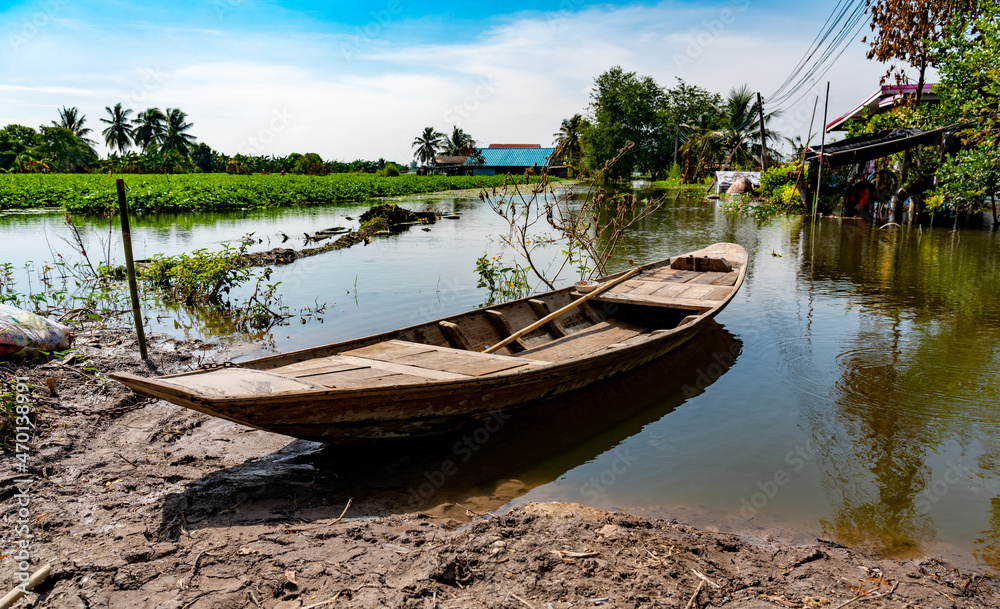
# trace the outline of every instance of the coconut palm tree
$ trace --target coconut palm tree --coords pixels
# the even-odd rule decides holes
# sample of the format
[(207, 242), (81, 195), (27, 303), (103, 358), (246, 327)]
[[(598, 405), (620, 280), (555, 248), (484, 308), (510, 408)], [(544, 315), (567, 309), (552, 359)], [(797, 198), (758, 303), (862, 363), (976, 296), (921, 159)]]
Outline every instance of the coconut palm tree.
[[(688, 128), (689, 134), (685, 145), (690, 153), (699, 159), (699, 165), (703, 166), (712, 162), (720, 162), (723, 169), (740, 168), (749, 168), (760, 163), (761, 152), (759, 107), (756, 103), (756, 94), (746, 85), (730, 90), (717, 114), (703, 116), (699, 125), (681, 125)], [(779, 113), (773, 112), (764, 116), (764, 137), (768, 142), (778, 141), (778, 134), (768, 129), (767, 124)]]
[(152, 107), (138, 114), (133, 125), (133, 136), (134, 142), (144, 150), (153, 149), (158, 145), (164, 133), (166, 117), (162, 111), (155, 107)]
[(167, 108), (164, 131), (159, 150), (163, 155), (174, 150), (184, 156), (188, 156), (190, 148), (197, 138), (185, 132), (194, 125), (187, 122), (187, 115), (179, 109), (173, 108)]
[(106, 145), (110, 148), (117, 148), (119, 153), (122, 154), (133, 144), (133, 131), (129, 117), (132, 112), (132, 109), (123, 109), (121, 103), (116, 103), (114, 107), (106, 107), (105, 109), (109, 116), (109, 119), (102, 118), (99, 120), (109, 126), (102, 131)]
[(414, 139), (412, 146), (416, 149), (414, 156), (417, 160), (425, 165), (432, 161), (443, 145), (442, 139), (445, 138), (443, 134), (434, 130), (434, 127), (426, 127), (420, 136)]
[(64, 107), (59, 111), (60, 121), (58, 122), (52, 121), (53, 126), (68, 128), (74, 135), (80, 138), (89, 144), (94, 143), (86, 137), (92, 130), (83, 126), (86, 120), (85, 116), (81, 115), (76, 107), (68, 108)]
[(581, 140), (583, 131), (590, 123), (579, 114), (576, 114), (570, 118), (562, 120), (559, 131), (553, 135), (555, 142), (557, 148), (561, 148), (562, 154), (576, 162), (582, 157), (582, 147)]
[(443, 144), (446, 154), (452, 156), (458, 156), (468, 152), (471, 148), (475, 147), (476, 143), (474, 139), (462, 129), (454, 125), (452, 134), (444, 139)]

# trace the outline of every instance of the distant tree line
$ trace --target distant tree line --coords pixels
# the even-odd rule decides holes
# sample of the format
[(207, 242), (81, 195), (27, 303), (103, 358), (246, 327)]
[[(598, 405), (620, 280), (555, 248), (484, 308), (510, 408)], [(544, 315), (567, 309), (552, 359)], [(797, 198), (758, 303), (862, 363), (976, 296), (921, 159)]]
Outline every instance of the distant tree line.
[(221, 172), (236, 174), (287, 172), (314, 175), (324, 175), (332, 173), (369, 173), (385, 175), (399, 175), (398, 165), (383, 159), (372, 161), (358, 159), (348, 163), (335, 160), (325, 161), (316, 153), (294, 153), (286, 156), (237, 154), (230, 156), (215, 150), (205, 143), (199, 143), (191, 133), (192, 123), (188, 122), (186, 113), (176, 108), (149, 108), (132, 118), (133, 111), (119, 104), (105, 108), (107, 116), (99, 120), (106, 126), (101, 132), (104, 142), (113, 152), (103, 160), (95, 150), (90, 128), (85, 126), (86, 118), (74, 107), (59, 109), (59, 120), (36, 129), (18, 124), (9, 124), (0, 130), (0, 171), (14, 173), (75, 173), (82, 172), (123, 173), (166, 173)]
[[(628, 179), (636, 172), (658, 179), (666, 177), (676, 162), (688, 182), (697, 179), (709, 169), (759, 169), (762, 155), (760, 113), (756, 94), (745, 85), (731, 89), (725, 97), (679, 79), (674, 87), (663, 88), (652, 78), (614, 67), (596, 78), (587, 114), (577, 114), (562, 121), (559, 131), (554, 134), (559, 159), (583, 172), (601, 172), (609, 161), (616, 159), (603, 175), (610, 180)], [(777, 113), (764, 113), (764, 135), (769, 159), (781, 157), (773, 151), (779, 135), (768, 126)], [(633, 145), (622, 153), (628, 142)]]

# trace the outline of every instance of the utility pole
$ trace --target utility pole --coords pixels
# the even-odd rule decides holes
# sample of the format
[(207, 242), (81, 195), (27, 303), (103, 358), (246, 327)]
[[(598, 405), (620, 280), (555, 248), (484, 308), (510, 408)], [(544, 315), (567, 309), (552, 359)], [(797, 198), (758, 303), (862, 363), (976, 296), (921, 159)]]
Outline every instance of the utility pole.
[(767, 151), (765, 135), (765, 128), (762, 97), (758, 91), (757, 95), (759, 114), (760, 127), (761, 149), (761, 170), (762, 172), (767, 170)]
[(817, 213), (819, 196), (820, 196), (822, 172), (824, 163), (825, 151), (825, 137), (826, 131), (828, 106), (830, 87), (830, 82), (828, 81), (826, 89), (826, 93), (823, 122), (821, 126), (821, 143), (817, 176), (816, 190), (812, 213), (813, 221)]

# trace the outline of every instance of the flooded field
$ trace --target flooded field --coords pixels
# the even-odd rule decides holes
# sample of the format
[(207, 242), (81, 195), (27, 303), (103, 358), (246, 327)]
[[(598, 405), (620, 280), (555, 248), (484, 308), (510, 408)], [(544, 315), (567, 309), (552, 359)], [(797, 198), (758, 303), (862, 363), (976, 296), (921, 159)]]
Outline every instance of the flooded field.
[[(823, 538), (870, 549), (890, 558), (930, 554), (1000, 568), (1000, 412), (997, 375), (1000, 364), (1000, 234), (975, 230), (873, 228), (854, 220), (779, 218), (763, 222), (722, 213), (711, 201), (671, 196), (671, 202), (631, 233), (627, 257), (640, 264), (721, 241), (737, 242), (752, 252), (747, 279), (738, 296), (693, 345), (659, 363), (610, 384), (504, 420), (493, 430), (462, 430), (434, 440), (352, 452), (296, 441), (272, 456), (277, 477), (303, 466), (317, 496), (336, 501), (348, 470), (352, 496), (384, 511), (431, 510), (446, 501), (482, 511), (539, 500), (565, 500), (652, 517), (671, 517), (698, 527), (794, 539)], [(461, 218), (438, 223), (274, 269), (284, 304), (293, 310), (327, 305), (320, 318), (275, 328), (259, 349), (285, 351), (386, 330), (467, 310), (486, 301), (485, 291), (476, 287), (475, 259), (500, 252), (494, 239), (504, 225), (477, 197), (447, 195), (399, 201), (413, 210), (461, 211)], [(256, 249), (303, 246), (303, 233), (340, 225), (354, 226), (365, 205), (176, 216), (135, 216), (131, 223), (136, 258), (214, 248), (253, 232)], [(39, 290), (39, 270), (58, 253), (77, 261), (60, 213), (0, 214), (0, 236), (19, 291)], [(154, 331), (207, 340), (238, 338), (199, 313), (147, 310)], [(117, 238), (106, 222), (79, 219), (92, 259)], [(259, 461), (254, 467), (255, 480), (267, 479)], [(623, 257), (612, 264), (614, 271), (630, 265)]]

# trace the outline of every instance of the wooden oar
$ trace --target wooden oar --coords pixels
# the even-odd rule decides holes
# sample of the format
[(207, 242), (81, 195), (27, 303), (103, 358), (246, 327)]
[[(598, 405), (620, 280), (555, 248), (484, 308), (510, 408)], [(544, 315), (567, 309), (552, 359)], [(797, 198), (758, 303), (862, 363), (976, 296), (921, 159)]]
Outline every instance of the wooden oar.
[(0, 609), (7, 609), (17, 602), (21, 598), (25, 595), (25, 591), (29, 591), (46, 579), (50, 575), (51, 569), (50, 564), (46, 564), (29, 577), (28, 581), (24, 583), (23, 590), (20, 586), (16, 587), (4, 596), (0, 601)]
[(549, 314), (521, 330), (507, 337), (507, 338), (485, 350), (484, 353), (491, 354), (529, 333), (548, 323), (554, 319), (563, 315), (588, 300), (596, 296), (622, 282), (638, 273), (641, 269), (638, 267), (630, 270), (621, 276), (611, 281), (605, 282), (598, 288), (556, 311)]

